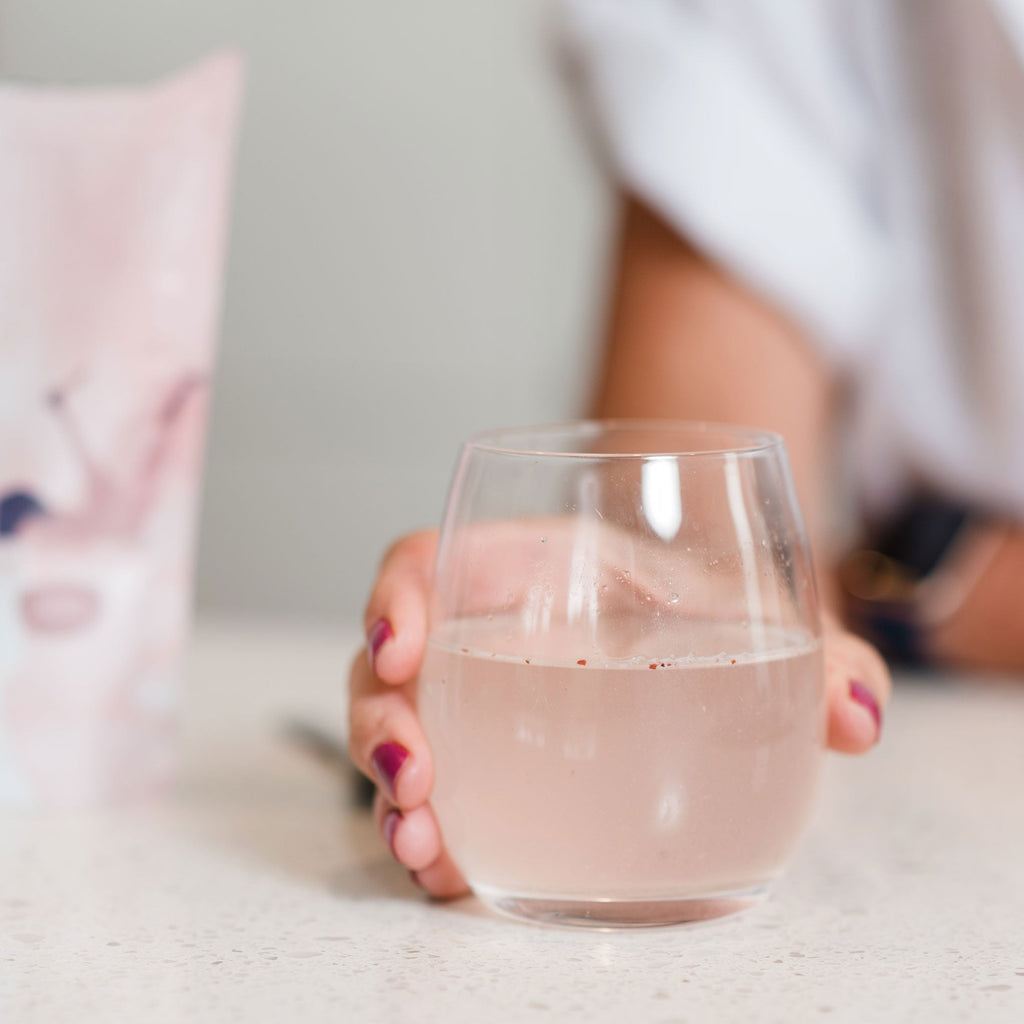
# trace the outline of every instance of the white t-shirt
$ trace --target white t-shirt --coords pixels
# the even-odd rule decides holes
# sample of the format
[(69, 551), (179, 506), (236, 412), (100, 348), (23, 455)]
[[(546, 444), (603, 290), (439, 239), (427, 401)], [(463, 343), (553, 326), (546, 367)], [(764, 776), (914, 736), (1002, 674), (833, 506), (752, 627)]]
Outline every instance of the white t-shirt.
[(617, 178), (712, 258), (791, 315), (853, 386), (853, 467), (859, 497), (870, 512), (885, 512), (921, 483), (989, 508), (1024, 517), (1024, 0), (561, 0), (564, 37), (595, 127)]

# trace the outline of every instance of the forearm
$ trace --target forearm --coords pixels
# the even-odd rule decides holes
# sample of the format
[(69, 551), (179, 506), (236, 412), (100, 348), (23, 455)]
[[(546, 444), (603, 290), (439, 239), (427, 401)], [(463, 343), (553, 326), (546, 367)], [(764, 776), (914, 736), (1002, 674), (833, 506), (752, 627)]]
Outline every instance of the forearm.
[(729, 422), (778, 431), (786, 439), (799, 494), (821, 565), (828, 559), (821, 549), (828, 460), (832, 442), (835, 387), (825, 365), (790, 321), (706, 259), (636, 201), (625, 201), (620, 231), (612, 303), (593, 413), (601, 417), (652, 417)]

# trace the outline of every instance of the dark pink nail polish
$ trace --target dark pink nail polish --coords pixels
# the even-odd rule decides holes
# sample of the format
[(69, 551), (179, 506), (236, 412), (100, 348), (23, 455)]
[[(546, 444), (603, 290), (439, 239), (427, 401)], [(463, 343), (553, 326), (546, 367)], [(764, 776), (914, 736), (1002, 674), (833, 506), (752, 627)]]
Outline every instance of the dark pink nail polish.
[(874, 718), (878, 732), (880, 735), (882, 723), (881, 709), (872, 691), (864, 684), (857, 680), (850, 680), (849, 689), (851, 699), (866, 708)]
[(394, 635), (390, 623), (385, 619), (381, 617), (371, 629), (368, 635), (368, 641), (371, 669), (382, 646)]
[(402, 819), (401, 811), (396, 810), (391, 810), (384, 818), (382, 826), (382, 831), (384, 839), (392, 855), (397, 859), (394, 846), (394, 835), (398, 825)]
[(398, 773), (409, 756), (409, 752), (404, 747), (391, 742), (378, 745), (372, 755), (371, 760), (374, 774), (379, 784), (390, 800), (395, 801), (395, 781)]

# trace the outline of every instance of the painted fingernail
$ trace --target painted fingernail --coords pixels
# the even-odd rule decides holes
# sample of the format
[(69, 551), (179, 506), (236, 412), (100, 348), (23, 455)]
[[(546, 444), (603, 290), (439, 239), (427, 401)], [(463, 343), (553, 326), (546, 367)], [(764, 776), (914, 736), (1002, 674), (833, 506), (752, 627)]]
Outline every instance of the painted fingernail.
[(382, 829), (383, 837), (393, 857), (397, 858), (394, 845), (394, 835), (398, 825), (402, 819), (401, 813), (397, 810), (390, 810), (383, 820)]
[(849, 684), (850, 698), (867, 709), (874, 719), (879, 735), (882, 727), (882, 716), (880, 707), (872, 691), (864, 684), (857, 680), (851, 680)]
[(378, 783), (390, 800), (395, 801), (395, 783), (397, 775), (410, 754), (405, 748), (395, 743), (388, 742), (377, 746), (372, 755), (371, 760), (373, 771)]
[(394, 635), (391, 625), (385, 618), (380, 618), (371, 629), (368, 635), (369, 656), (371, 668), (373, 668), (377, 656), (382, 646)]

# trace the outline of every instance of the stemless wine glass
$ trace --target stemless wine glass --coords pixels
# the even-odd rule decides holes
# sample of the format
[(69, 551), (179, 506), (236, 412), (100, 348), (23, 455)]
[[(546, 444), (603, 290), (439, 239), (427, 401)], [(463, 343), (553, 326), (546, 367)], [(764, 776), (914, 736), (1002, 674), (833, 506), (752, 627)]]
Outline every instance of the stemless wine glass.
[(718, 916), (757, 902), (784, 865), (809, 817), (825, 740), (824, 666), (812, 565), (783, 442), (777, 435), (724, 425), (611, 420), (492, 432), (466, 443), (451, 489), (438, 555), (436, 600), (417, 701), (436, 764), (433, 805), (450, 852), (478, 896), (497, 911), (536, 920), (608, 927), (679, 923)]

